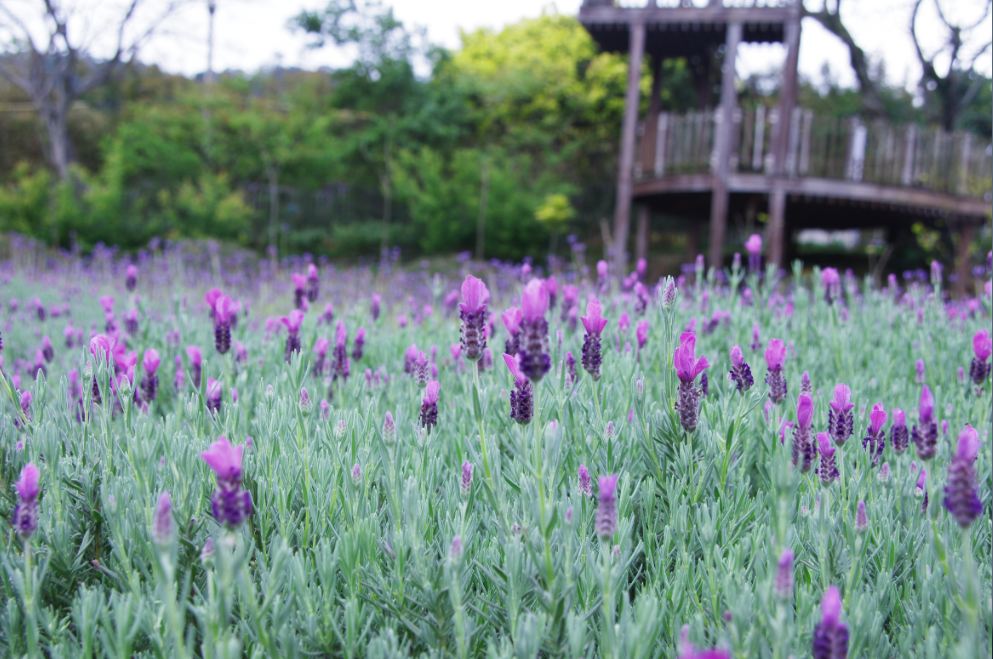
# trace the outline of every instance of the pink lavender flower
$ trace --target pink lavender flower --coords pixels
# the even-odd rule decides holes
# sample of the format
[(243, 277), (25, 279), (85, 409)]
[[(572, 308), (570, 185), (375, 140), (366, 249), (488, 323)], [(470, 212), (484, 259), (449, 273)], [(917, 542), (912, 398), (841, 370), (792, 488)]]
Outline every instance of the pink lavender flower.
[(877, 465), (882, 456), (886, 444), (884, 427), (888, 417), (881, 403), (877, 403), (873, 406), (870, 416), (870, 425), (863, 440), (863, 446), (869, 453), (872, 459), (873, 465)]
[(154, 348), (150, 348), (145, 351), (142, 361), (142, 368), (143, 374), (140, 387), (142, 399), (145, 403), (149, 403), (155, 400), (157, 393), (157, 383), (158, 385), (157, 371), (160, 364), (160, 359), (159, 354)]
[(603, 317), (601, 304), (596, 297), (590, 296), (587, 302), (587, 313), (581, 320), (586, 331), (582, 351), (582, 363), (584, 368), (591, 376), (595, 380), (599, 379), (602, 359), (601, 350), (601, 335), (608, 321)]
[(381, 296), (377, 293), (372, 293), (370, 300), (370, 316), (374, 322), (379, 318), (381, 311)]
[(812, 398), (807, 394), (799, 394), (797, 408), (797, 422), (793, 428), (792, 459), (793, 465), (799, 467), (803, 473), (810, 470), (818, 449), (811, 435), (811, 431), (814, 408)]
[(745, 248), (748, 254), (749, 271), (753, 273), (761, 272), (761, 264), (762, 240), (758, 234), (751, 234), (745, 243)]
[(680, 637), (678, 645), (678, 659), (732, 659), (732, 654), (728, 651), (719, 648), (699, 649), (692, 644), (689, 639), (689, 625), (684, 625), (680, 632)]
[(891, 443), (894, 451), (901, 453), (907, 449), (909, 445), (909, 431), (906, 425), (906, 416), (903, 410), (899, 409), (894, 409), (893, 414), (893, 421), (890, 434)]
[(312, 368), (313, 372), (316, 376), (323, 376), (326, 366), (327, 354), (331, 343), (325, 337), (320, 337), (315, 342), (313, 350), (315, 357), (314, 364)]
[(970, 365), (969, 376), (973, 383), (978, 387), (982, 386), (989, 377), (991, 372), (991, 367), (990, 358), (993, 353), (993, 340), (990, 335), (985, 329), (976, 333), (973, 338), (973, 346), (974, 356)]
[(647, 343), (650, 325), (648, 320), (643, 319), (638, 322), (636, 326), (636, 339), (639, 351), (645, 348)]
[(294, 273), (291, 275), (294, 288), (294, 305), (295, 309), (300, 310), (306, 309), (306, 296), (307, 280), (305, 276), (299, 273)]
[(461, 468), (460, 489), (463, 496), (468, 496), (472, 486), (474, 468), (472, 463), (468, 461), (464, 461)]
[(221, 436), (200, 456), (215, 473), (217, 487), (211, 498), (212, 515), (219, 523), (231, 528), (239, 527), (253, 512), (252, 498), (250, 493), (242, 488), (244, 445), (232, 445), (226, 437)]
[(607, 262), (603, 260), (599, 260), (596, 265), (598, 280), (598, 287), (600, 292), (604, 293), (608, 291), (610, 286), (609, 277), (609, 271)]
[(388, 439), (392, 439), (396, 431), (396, 426), (394, 418), (391, 412), (387, 411), (384, 416), (383, 427), (383, 435)]
[(449, 550), (449, 555), (452, 561), (458, 561), (463, 554), (464, 548), (462, 539), (460, 535), (455, 535), (452, 539)]
[(18, 500), (13, 511), (12, 525), (19, 536), (26, 541), (37, 531), (38, 520), (37, 501), (40, 490), (39, 482), (40, 478), (40, 471), (34, 463), (29, 462), (22, 468), (19, 478), (14, 485)]
[(333, 380), (347, 380), (350, 373), (350, 364), (347, 349), (347, 330), (343, 320), (338, 320), (336, 327), (335, 342), (332, 363)]
[(800, 389), (801, 393), (812, 394), (813, 390), (811, 379), (808, 371), (804, 371), (801, 376), (801, 382)]
[(778, 597), (785, 600), (792, 597), (794, 582), (793, 568), (794, 558), (794, 554), (792, 550), (788, 548), (783, 550), (778, 561), (775, 582), (775, 592)]
[(420, 415), (421, 425), (429, 431), (437, 424), (438, 412), (438, 404), (440, 392), (440, 385), (437, 380), (433, 380), (427, 383), (423, 397), (422, 402)]
[(153, 541), (160, 546), (166, 546), (172, 543), (175, 536), (175, 526), (173, 517), (171, 496), (168, 491), (163, 491), (159, 497), (153, 515), (153, 519), (151, 533)]
[(841, 278), (836, 268), (828, 267), (821, 272), (821, 282), (824, 289), (825, 299), (829, 304), (840, 298), (842, 292), (841, 285)]
[(520, 307), (510, 307), (504, 311), (501, 317), (502, 322), (508, 334), (508, 337), (505, 342), (505, 353), (514, 355), (518, 354), (520, 337), (521, 326), (523, 318)]
[(830, 586), (824, 594), (821, 605), (822, 616), (820, 623), (815, 627), (812, 643), (812, 651), (813, 659), (846, 659), (848, 651), (849, 632), (847, 626), (840, 620), (842, 609), (842, 604), (840, 594), (836, 586)]
[(860, 500), (857, 505), (855, 528), (857, 532), (864, 533), (868, 528), (868, 521), (866, 509), (866, 505), (864, 500)]
[(752, 332), (752, 341), (750, 347), (753, 352), (757, 352), (761, 347), (760, 328), (758, 323), (753, 323)]
[(934, 398), (928, 386), (924, 385), (921, 392), (919, 406), (918, 424), (913, 425), (911, 435), (919, 457), (924, 460), (930, 459), (936, 455), (938, 428), (934, 415)]
[(461, 326), (460, 339), (466, 358), (471, 361), (477, 361), (482, 357), (482, 352), (486, 347), (487, 335), (485, 329), (489, 292), (484, 282), (472, 275), (467, 275), (461, 286), (461, 299), (460, 310)]
[(212, 307), (212, 313), (214, 324), (215, 348), (219, 354), (226, 354), (230, 348), (231, 342), (231, 331), (233, 320), (236, 316), (234, 302), (225, 295), (221, 294), (214, 299)]
[(300, 344), (299, 332), (301, 328), (304, 316), (303, 312), (298, 309), (295, 309), (287, 315), (280, 318), (280, 322), (286, 327), (288, 334), (284, 354), (285, 360), (288, 362), (294, 353), (299, 353), (301, 345)]
[(767, 374), (765, 380), (769, 388), (769, 398), (775, 404), (782, 402), (787, 396), (787, 383), (783, 374), (783, 367), (786, 355), (786, 347), (783, 341), (779, 339), (771, 339), (765, 351), (765, 358), (767, 366)]
[(125, 270), (125, 284), (126, 288), (129, 292), (133, 292), (136, 289), (138, 273), (138, 268), (133, 264), (128, 264)]
[(207, 378), (206, 393), (205, 391), (206, 405), (209, 412), (217, 413), (220, 411), (222, 400), (222, 386), (220, 382), (212, 378)]
[(580, 464), (578, 468), (578, 491), (581, 496), (588, 497), (592, 497), (592, 483), (590, 474), (585, 464)]
[(698, 420), (700, 398), (703, 392), (694, 383), (695, 378), (709, 367), (706, 357), (696, 357), (695, 352), (696, 336), (691, 332), (685, 332), (681, 335), (679, 346), (675, 349), (673, 361), (679, 381), (678, 395), (675, 407), (679, 414), (681, 424), (687, 432), (692, 432), (696, 429)]
[(319, 287), (320, 281), (317, 267), (313, 263), (309, 263), (307, 270), (307, 285), (306, 289), (307, 299), (312, 303), (317, 300), (319, 293)]
[(928, 505), (927, 478), (927, 470), (922, 466), (919, 472), (915, 487), (915, 495), (922, 498), (922, 507), (921, 505), (922, 512), (926, 512)]
[(598, 535), (605, 540), (611, 538), (617, 530), (617, 511), (616, 488), (618, 476), (615, 474), (600, 476), (598, 480), (598, 505), (595, 524)]
[(854, 404), (851, 400), (851, 390), (846, 384), (837, 384), (834, 389), (834, 395), (829, 404), (828, 426), (831, 436), (840, 447), (852, 435), (854, 422), (853, 413)]
[(533, 279), (525, 286), (521, 299), (522, 321), (522, 340), (519, 346), (520, 366), (523, 373), (534, 383), (539, 382), (550, 369), (551, 363), (549, 352), (548, 325), (545, 315), (549, 306), (548, 293), (540, 280)]
[(530, 422), (533, 412), (533, 392), (531, 383), (520, 369), (520, 357), (504, 353), (503, 359), (514, 380), (514, 388), (510, 394), (510, 417), (519, 424), (526, 424)]
[(917, 359), (915, 363), (915, 367), (916, 381), (919, 384), (923, 384), (925, 380), (925, 375), (926, 371), (925, 362), (921, 359)]
[(750, 367), (745, 360), (740, 346), (736, 345), (730, 349), (731, 368), (729, 374), (730, 379), (735, 385), (738, 392), (744, 392), (751, 388), (754, 382)]
[(956, 451), (951, 461), (945, 488), (944, 506), (962, 528), (967, 528), (982, 514), (983, 505), (978, 493), (977, 478), (975, 464), (980, 444), (978, 432), (972, 426), (966, 425), (959, 436)]
[(836, 464), (835, 457), (836, 448), (832, 445), (830, 436), (827, 433), (821, 432), (816, 435), (817, 444), (820, 456), (817, 472), (821, 480), (824, 485), (829, 485), (839, 477), (839, 472)]
[(364, 327), (359, 327), (356, 331), (355, 340), (354, 338), (352, 353), (352, 359), (357, 362), (362, 360), (364, 353), (364, 347), (366, 335), (366, 331)]

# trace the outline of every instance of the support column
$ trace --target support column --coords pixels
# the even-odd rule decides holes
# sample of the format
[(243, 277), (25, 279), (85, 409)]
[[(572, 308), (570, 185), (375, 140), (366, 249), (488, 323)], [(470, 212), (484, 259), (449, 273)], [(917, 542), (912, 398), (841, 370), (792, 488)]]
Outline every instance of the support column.
[(793, 115), (797, 100), (798, 72), (798, 61), (801, 19), (799, 4), (794, 11), (794, 15), (786, 25), (784, 39), (787, 52), (784, 64), (783, 79), (778, 108), (778, 121), (773, 139), (773, 178), (769, 202), (769, 222), (766, 239), (768, 247), (767, 259), (777, 266), (782, 266), (785, 252), (785, 179), (793, 175), (796, 163), (790, 163), (791, 144), (790, 138)]
[(655, 156), (657, 152), (658, 128), (658, 119), (661, 109), (660, 87), (661, 81), (662, 58), (653, 58), (651, 62), (652, 80), (647, 117), (646, 115), (644, 122), (644, 129), (640, 145), (639, 160), (642, 174), (653, 173), (655, 169)]
[(729, 202), (728, 180), (730, 172), (729, 162), (733, 132), (734, 109), (736, 104), (735, 81), (735, 69), (736, 55), (742, 34), (742, 25), (738, 23), (730, 23), (727, 28), (726, 41), (722, 71), (721, 97), (715, 134), (715, 145), (712, 166), (713, 186), (710, 221), (709, 254), (709, 263), (711, 267), (721, 268)]
[(632, 189), (633, 183), (632, 179), (635, 150), (636, 127), (638, 114), (640, 77), (645, 38), (645, 24), (639, 20), (630, 25), (628, 77), (621, 137), (618, 177), (614, 217), (613, 256), (612, 260), (615, 276), (623, 276), (627, 269), (627, 244), (629, 235)]
[(650, 211), (648, 206), (644, 204), (637, 205), (637, 218), (635, 238), (635, 253), (636, 259), (645, 259), (647, 262), (648, 253), (649, 231)]
[(957, 296), (963, 297), (969, 289), (968, 285), (971, 280), (970, 256), (972, 243), (974, 239), (976, 227), (970, 223), (962, 225), (956, 233), (955, 256), (955, 272), (957, 276), (953, 290)]

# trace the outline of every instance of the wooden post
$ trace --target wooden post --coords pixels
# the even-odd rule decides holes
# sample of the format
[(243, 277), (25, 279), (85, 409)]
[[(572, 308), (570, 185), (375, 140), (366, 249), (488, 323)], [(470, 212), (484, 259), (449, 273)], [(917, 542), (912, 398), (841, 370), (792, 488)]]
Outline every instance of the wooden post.
[(785, 230), (785, 186), (786, 164), (793, 117), (797, 99), (797, 74), (801, 20), (799, 2), (794, 9), (794, 17), (785, 25), (785, 44), (787, 49), (778, 109), (778, 121), (773, 139), (773, 182), (769, 203), (769, 222), (767, 232), (768, 260), (778, 266), (783, 265)]
[(976, 227), (969, 222), (961, 225), (956, 237), (955, 254), (955, 265), (956, 281), (953, 289), (957, 296), (961, 297), (966, 294), (971, 277), (970, 258), (971, 247), (975, 234)]
[(613, 263), (615, 275), (622, 276), (626, 273), (627, 245), (629, 235), (632, 188), (632, 180), (639, 99), (639, 89), (641, 69), (645, 38), (645, 23), (639, 20), (630, 24), (628, 77), (621, 137), (618, 178), (614, 216)]
[(648, 252), (649, 224), (650, 218), (650, 212), (649, 207), (643, 203), (637, 206), (636, 228), (635, 239), (635, 255), (637, 259), (645, 259), (647, 262)]
[(644, 129), (640, 145), (641, 171), (642, 175), (650, 175), (656, 170), (655, 159), (657, 151), (657, 140), (659, 135), (658, 123), (661, 107), (660, 89), (662, 58), (653, 58), (651, 65), (652, 75), (652, 81), (649, 102), (648, 113), (643, 123)]
[(708, 250), (710, 267), (721, 268), (729, 202), (728, 181), (735, 101), (735, 71), (736, 55), (742, 34), (742, 24), (737, 22), (728, 23), (726, 35), (726, 45), (722, 67), (722, 77), (720, 107), (715, 119), (718, 123), (716, 129), (712, 165), (713, 180), (711, 206), (709, 246)]

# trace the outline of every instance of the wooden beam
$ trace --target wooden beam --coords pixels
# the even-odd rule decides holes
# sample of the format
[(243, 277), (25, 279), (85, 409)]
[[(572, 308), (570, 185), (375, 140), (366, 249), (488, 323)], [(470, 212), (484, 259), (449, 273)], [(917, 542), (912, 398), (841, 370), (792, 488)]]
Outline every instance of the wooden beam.
[(717, 268), (721, 267), (726, 229), (729, 201), (728, 179), (730, 172), (730, 155), (733, 136), (733, 119), (736, 102), (735, 79), (735, 67), (737, 50), (742, 37), (742, 24), (732, 23), (727, 26), (725, 51), (722, 67), (722, 77), (720, 107), (716, 118), (717, 122), (712, 167), (714, 186), (711, 200), (710, 233), (708, 253), (710, 265)]
[(637, 211), (635, 241), (635, 253), (636, 259), (644, 259), (647, 261), (648, 255), (650, 208), (645, 204), (638, 204)]
[(785, 28), (786, 55), (778, 109), (778, 122), (773, 139), (773, 169), (772, 174), (774, 181), (769, 202), (769, 225), (767, 235), (768, 260), (776, 265), (781, 267), (785, 251), (784, 241), (787, 234), (785, 211), (785, 179), (794, 173), (796, 165), (790, 166), (790, 155), (793, 149), (790, 137), (794, 135), (793, 126), (793, 117), (797, 99), (798, 75), (798, 60), (800, 37), (801, 16), (798, 7)]
[(613, 257), (614, 273), (618, 276), (622, 276), (626, 273), (627, 247), (629, 232), (631, 204), (633, 166), (634, 162), (636, 130), (638, 114), (640, 78), (645, 39), (645, 23), (637, 22), (631, 25), (627, 88), (621, 138), (618, 177), (614, 217), (614, 252)]

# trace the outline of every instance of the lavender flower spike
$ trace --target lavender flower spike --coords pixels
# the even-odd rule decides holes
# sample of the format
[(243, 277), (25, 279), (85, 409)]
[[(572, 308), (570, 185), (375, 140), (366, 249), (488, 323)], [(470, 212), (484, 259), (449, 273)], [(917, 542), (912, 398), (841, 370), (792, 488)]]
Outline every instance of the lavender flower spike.
[(157, 370), (160, 364), (160, 357), (158, 352), (154, 348), (150, 348), (144, 352), (142, 362), (143, 374), (140, 386), (142, 398), (145, 403), (151, 403), (156, 398), (158, 381), (157, 374)]
[(589, 497), (592, 496), (592, 486), (591, 477), (587, 467), (583, 464), (580, 464), (578, 468), (578, 491), (581, 496)]
[(767, 365), (767, 374), (765, 380), (769, 388), (769, 398), (775, 404), (782, 402), (787, 396), (787, 383), (782, 371), (786, 355), (786, 347), (783, 341), (779, 339), (771, 339), (765, 351), (765, 358)]
[(866, 509), (866, 505), (864, 500), (860, 500), (857, 505), (855, 527), (857, 532), (862, 533), (866, 531), (868, 527), (868, 521)]
[(863, 446), (869, 453), (874, 466), (878, 464), (882, 456), (886, 443), (886, 435), (884, 427), (887, 420), (887, 415), (881, 403), (877, 403), (873, 406), (870, 416), (870, 424), (863, 442)]
[(830, 435), (838, 446), (842, 446), (852, 434), (854, 423), (853, 412), (854, 404), (851, 400), (851, 389), (846, 384), (837, 384), (834, 389), (834, 395), (829, 404), (828, 427)]
[(599, 379), (602, 359), (601, 352), (601, 335), (608, 321), (603, 317), (601, 304), (596, 297), (591, 296), (587, 303), (587, 314), (580, 318), (586, 331), (582, 351), (582, 363), (584, 368), (591, 376), (595, 380)]
[(154, 512), (151, 533), (153, 541), (160, 546), (165, 546), (171, 543), (175, 535), (175, 527), (172, 510), (172, 503), (169, 491), (163, 491), (159, 497)]
[(679, 380), (678, 396), (675, 407), (679, 414), (681, 426), (688, 432), (695, 431), (698, 421), (700, 397), (703, 391), (693, 383), (697, 376), (709, 367), (706, 357), (695, 357), (695, 335), (691, 332), (684, 332), (680, 338), (680, 345), (675, 349), (673, 361)]
[(918, 423), (913, 426), (911, 434), (919, 457), (924, 460), (931, 459), (935, 455), (937, 448), (938, 425), (934, 418), (934, 398), (928, 386), (924, 385), (921, 392), (918, 417)]
[(821, 432), (816, 436), (820, 459), (817, 471), (823, 485), (829, 485), (839, 477), (839, 472), (836, 464), (835, 457), (836, 448), (832, 445), (830, 436), (827, 433)]
[(991, 372), (991, 368), (990, 357), (993, 352), (993, 340), (988, 332), (983, 330), (976, 333), (973, 338), (973, 344), (974, 356), (970, 365), (969, 375), (971, 380), (977, 387), (981, 387), (989, 377)]
[(972, 426), (966, 425), (958, 437), (957, 448), (949, 467), (948, 478), (944, 490), (945, 494), (944, 503), (945, 507), (962, 528), (967, 528), (982, 514), (983, 504), (978, 494), (977, 479), (975, 464), (980, 444), (978, 432)]
[(820, 623), (816, 627), (813, 635), (812, 646), (812, 653), (813, 659), (847, 659), (849, 634), (847, 626), (840, 620), (842, 609), (842, 604), (840, 594), (836, 586), (830, 586), (824, 594), (821, 605), (822, 615)]
[(761, 270), (761, 263), (762, 241), (761, 237), (757, 234), (751, 234), (745, 243), (745, 247), (748, 255), (749, 272), (756, 273)]
[(510, 392), (510, 417), (519, 424), (526, 424), (530, 422), (533, 412), (533, 400), (532, 385), (522, 372), (519, 365), (520, 357), (504, 353), (503, 359), (514, 379), (515, 388)]
[(437, 424), (438, 412), (438, 404), (440, 392), (440, 385), (437, 380), (433, 380), (427, 383), (423, 397), (420, 415), (421, 425), (429, 431)]
[(254, 511), (250, 493), (242, 488), (242, 472), (244, 445), (233, 446), (226, 437), (221, 436), (200, 456), (215, 473), (217, 487), (211, 498), (212, 515), (219, 523), (233, 529), (241, 525)]
[(298, 309), (294, 309), (286, 316), (281, 317), (280, 321), (287, 329), (288, 334), (284, 354), (285, 360), (288, 362), (294, 353), (299, 353), (301, 347), (299, 333), (303, 320), (304, 316), (303, 312)]
[(793, 429), (792, 458), (793, 465), (799, 467), (803, 473), (811, 469), (817, 449), (811, 436), (811, 431), (813, 415), (813, 401), (809, 394), (799, 394), (797, 408), (797, 422)]
[(729, 377), (735, 385), (738, 392), (742, 393), (750, 389), (754, 383), (754, 379), (749, 365), (745, 360), (740, 346), (736, 345), (730, 349), (730, 357), (732, 366), (729, 373)]
[(474, 468), (471, 462), (466, 461), (462, 463), (460, 483), (460, 490), (463, 496), (467, 496), (471, 490), (472, 485)]
[(597, 533), (602, 539), (610, 539), (617, 530), (617, 511), (616, 488), (618, 475), (610, 475), (600, 476), (598, 480), (598, 507), (595, 521)]
[(792, 550), (787, 548), (781, 554), (777, 564), (777, 569), (775, 581), (775, 589), (776, 595), (782, 599), (788, 599), (792, 597), (794, 582), (793, 568), (794, 558), (794, 554)]
[(510, 307), (504, 311), (501, 317), (504, 326), (508, 334), (508, 337), (505, 342), (505, 353), (515, 355), (518, 353), (519, 349), (521, 326), (523, 319), (522, 313), (520, 307)]
[(541, 380), (551, 367), (551, 359), (549, 353), (548, 324), (545, 315), (549, 306), (548, 292), (539, 279), (533, 279), (525, 286), (521, 299), (522, 321), (522, 333), (519, 351), (521, 371), (534, 383)]
[(22, 468), (19, 478), (14, 485), (18, 500), (13, 511), (12, 525), (19, 536), (26, 541), (33, 535), (37, 528), (38, 521), (37, 500), (40, 490), (39, 484), (40, 474), (38, 467), (33, 463), (29, 462)]
[(909, 445), (909, 431), (906, 425), (906, 416), (903, 410), (899, 409), (894, 409), (893, 414), (893, 419), (890, 434), (891, 443), (894, 451), (901, 453), (907, 449)]
[(460, 307), (461, 329), (461, 344), (466, 358), (471, 361), (477, 361), (482, 357), (482, 353), (486, 346), (486, 331), (485, 327), (487, 312), (486, 304), (489, 298), (489, 292), (485, 284), (478, 278), (468, 274), (461, 285), (461, 302)]

